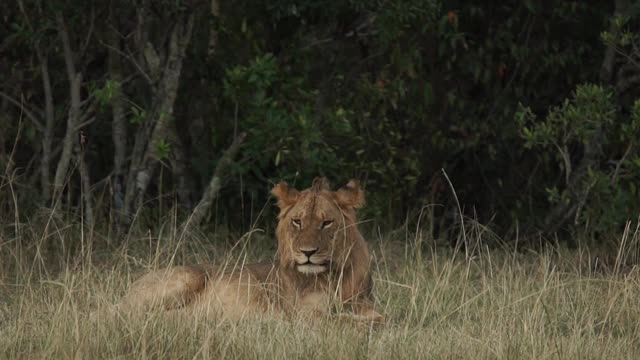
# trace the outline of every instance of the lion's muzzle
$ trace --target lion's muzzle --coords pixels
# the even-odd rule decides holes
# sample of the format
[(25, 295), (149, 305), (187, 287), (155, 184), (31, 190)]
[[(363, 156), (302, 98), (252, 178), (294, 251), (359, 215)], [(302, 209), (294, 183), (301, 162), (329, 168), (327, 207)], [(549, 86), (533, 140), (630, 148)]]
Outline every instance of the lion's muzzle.
[(328, 267), (328, 262), (325, 256), (318, 254), (318, 248), (300, 248), (298, 253), (295, 255), (296, 269), (303, 274), (319, 274), (327, 271)]

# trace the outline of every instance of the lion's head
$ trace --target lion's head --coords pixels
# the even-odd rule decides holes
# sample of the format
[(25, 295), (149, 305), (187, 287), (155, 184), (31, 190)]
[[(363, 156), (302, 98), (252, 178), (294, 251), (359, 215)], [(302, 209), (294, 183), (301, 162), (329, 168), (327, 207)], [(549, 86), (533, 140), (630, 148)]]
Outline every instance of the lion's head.
[(317, 275), (329, 272), (343, 271), (349, 269), (353, 271), (357, 262), (366, 263), (366, 272), (368, 268), (368, 251), (356, 225), (356, 209), (364, 205), (364, 193), (356, 181), (352, 180), (344, 187), (333, 192), (325, 178), (315, 178), (311, 188), (301, 191), (291, 188), (284, 182), (277, 184), (272, 190), (272, 194), (276, 196), (280, 210), (277, 232), (279, 254), (281, 267), (295, 269), (298, 273), (308, 275)]

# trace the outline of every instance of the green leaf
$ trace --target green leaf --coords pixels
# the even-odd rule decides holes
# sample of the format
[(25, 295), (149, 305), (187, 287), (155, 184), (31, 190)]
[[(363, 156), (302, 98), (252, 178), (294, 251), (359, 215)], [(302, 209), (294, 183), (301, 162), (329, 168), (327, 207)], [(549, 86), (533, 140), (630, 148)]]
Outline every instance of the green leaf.
[(162, 138), (157, 144), (156, 149), (157, 155), (159, 159), (166, 159), (169, 155), (171, 152), (171, 144)]

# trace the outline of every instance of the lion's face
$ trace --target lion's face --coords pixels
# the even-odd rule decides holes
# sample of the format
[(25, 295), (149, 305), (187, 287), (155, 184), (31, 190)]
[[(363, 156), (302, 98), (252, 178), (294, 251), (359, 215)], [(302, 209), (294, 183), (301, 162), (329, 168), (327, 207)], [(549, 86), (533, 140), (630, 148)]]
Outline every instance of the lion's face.
[(349, 255), (354, 237), (349, 236), (349, 232), (355, 229), (355, 209), (363, 205), (364, 201), (364, 194), (355, 181), (351, 181), (343, 188), (337, 191), (331, 191), (325, 178), (316, 178), (311, 188), (301, 191), (289, 188), (284, 182), (275, 186), (272, 192), (278, 199), (280, 210), (279, 221), (277, 231), (279, 246), (280, 260), (284, 266), (294, 268), (300, 273), (308, 275), (316, 275), (324, 273), (332, 269), (339, 269)]

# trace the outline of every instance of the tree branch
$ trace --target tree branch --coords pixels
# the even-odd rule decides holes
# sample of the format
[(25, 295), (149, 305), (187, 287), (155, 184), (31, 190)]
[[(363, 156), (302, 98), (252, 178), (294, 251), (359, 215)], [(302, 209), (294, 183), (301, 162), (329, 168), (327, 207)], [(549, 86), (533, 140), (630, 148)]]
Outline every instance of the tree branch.
[(66, 69), (68, 78), (70, 81), (76, 77), (76, 72), (74, 59), (69, 36), (61, 13), (56, 13), (56, 19), (58, 27), (58, 32), (62, 42)]
[(38, 131), (42, 132), (44, 131), (44, 127), (42, 123), (24, 104), (18, 101), (4, 92), (0, 91), (0, 96), (8, 101), (20, 109), (31, 121), (37, 129)]
[(92, 35), (93, 35), (95, 19), (95, 10), (92, 6), (91, 11), (91, 19), (89, 25), (89, 30), (87, 31), (87, 35), (79, 53), (80, 54), (80, 58), (83, 58), (91, 42)]
[(139, 72), (145, 79), (148, 83), (150, 85), (152, 85), (153, 81), (150, 76), (143, 68), (135, 59), (134, 57), (111, 45), (102, 42), (100, 43), (104, 46), (109, 50), (118, 54), (129, 61)]
[(228, 169), (239, 151), (246, 137), (246, 133), (243, 132), (236, 138), (228, 149), (224, 152), (217, 165), (213, 175), (199, 202), (196, 206), (191, 215), (185, 224), (185, 226), (199, 226), (202, 222), (210, 209), (213, 202), (218, 196), (220, 190), (224, 179), (227, 175)]

